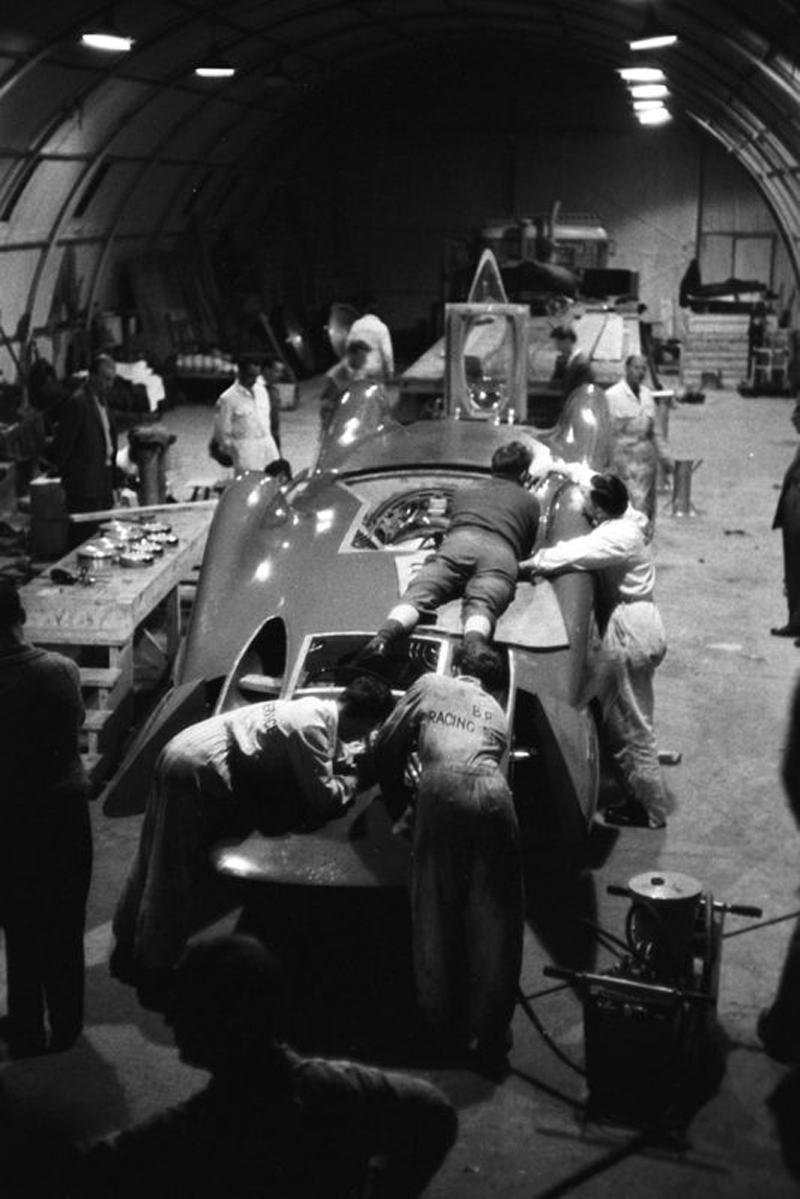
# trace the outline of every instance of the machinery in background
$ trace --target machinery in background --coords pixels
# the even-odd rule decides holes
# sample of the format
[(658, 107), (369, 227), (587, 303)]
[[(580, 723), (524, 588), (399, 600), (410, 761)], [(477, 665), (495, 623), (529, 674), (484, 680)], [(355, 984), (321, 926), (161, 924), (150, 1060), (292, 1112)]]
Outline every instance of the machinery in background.
[(651, 871), (633, 877), (626, 887), (610, 886), (608, 892), (630, 900), (623, 939), (595, 927), (598, 941), (617, 955), (617, 962), (605, 972), (593, 973), (546, 967), (545, 974), (575, 983), (583, 1001), (588, 1118), (638, 1126), (662, 1127), (665, 1131), (683, 1126), (696, 1109), (713, 1091), (724, 1069), (716, 1024), (724, 914), (758, 918), (762, 913), (760, 908), (719, 902), (694, 879), (681, 873)]
[(606, 230), (594, 213), (560, 214), (560, 202), (556, 202), (549, 214), (536, 214), (531, 217), (503, 217), (488, 220), (481, 231), (482, 241), (496, 256), (508, 296), (514, 301), (528, 304), (532, 314), (556, 311), (566, 298), (580, 297), (591, 300), (614, 298), (632, 300), (638, 299), (638, 274), (632, 271), (608, 268), (613, 247)]

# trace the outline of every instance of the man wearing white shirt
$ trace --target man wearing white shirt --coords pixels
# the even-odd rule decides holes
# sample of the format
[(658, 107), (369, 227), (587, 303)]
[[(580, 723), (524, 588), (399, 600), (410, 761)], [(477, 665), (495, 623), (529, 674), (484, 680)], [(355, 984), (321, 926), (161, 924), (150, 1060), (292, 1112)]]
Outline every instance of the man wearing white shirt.
[(657, 412), (653, 394), (644, 382), (648, 368), (644, 356), (633, 354), (626, 359), (624, 377), (605, 391), (614, 435), (614, 470), (627, 485), (632, 506), (644, 513), (648, 521), (648, 540), (652, 533), (656, 508), (656, 468), (660, 461), (667, 474), (672, 471), (674, 464), (668, 451), (657, 417)]
[(394, 363), (392, 339), (388, 326), (374, 313), (367, 313), (354, 321), (348, 332), (346, 341), (347, 347), (356, 342), (364, 342), (369, 348), (364, 369), (366, 377), (383, 382), (390, 381), (394, 373)]
[(629, 504), (627, 489), (617, 475), (594, 475), (581, 484), (584, 497), (584, 510), (593, 527), (590, 532), (540, 550), (519, 565), (522, 572), (547, 576), (570, 570), (596, 571), (601, 595), (597, 614), (601, 632), (604, 670), (601, 692), (603, 738), (619, 769), (627, 799), (605, 810), (605, 823), (655, 829), (665, 826), (666, 795), (659, 765), (654, 725), (653, 674), (667, 651), (663, 624), (654, 600), (655, 569), (645, 538), (646, 518)]
[(231, 459), (234, 472), (238, 473), (248, 470), (263, 471), (266, 466), (280, 456), (279, 439), (279, 415), (277, 407), (273, 408), (267, 388), (260, 374), (258, 365), (248, 359), (241, 359), (237, 365), (237, 380), (219, 396), (216, 407), (213, 437), (219, 448)]

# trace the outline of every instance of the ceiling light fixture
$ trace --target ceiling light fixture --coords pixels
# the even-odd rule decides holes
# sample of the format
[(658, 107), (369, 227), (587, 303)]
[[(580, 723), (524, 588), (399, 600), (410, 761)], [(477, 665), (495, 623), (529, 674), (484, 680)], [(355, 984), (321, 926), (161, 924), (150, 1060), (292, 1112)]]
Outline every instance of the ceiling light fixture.
[(231, 78), (235, 73), (235, 68), (228, 62), (217, 43), (214, 43), (200, 63), (194, 69), (194, 74), (199, 77), (206, 78)]
[(629, 49), (634, 52), (666, 48), (676, 44), (678, 40), (677, 35), (671, 34), (656, 34), (629, 41)]
[(664, 108), (664, 104), (662, 100), (658, 99), (633, 100), (633, 108), (635, 112), (640, 112), (649, 110), (653, 111)]
[(80, 39), (81, 44), (93, 49), (110, 52), (127, 52), (131, 50), (134, 44), (134, 39), (127, 35), (123, 34), (115, 24), (111, 10), (109, 10), (101, 25), (84, 32)]
[(630, 50), (634, 52), (667, 48), (677, 43), (678, 39), (676, 34), (669, 32), (658, 22), (652, 8), (647, 9), (642, 29), (639, 34), (628, 42)]
[(655, 126), (662, 125), (668, 122), (672, 119), (669, 111), (666, 108), (662, 107), (658, 109), (637, 112), (637, 118), (640, 124), (648, 126)]
[(628, 83), (647, 83), (664, 82), (666, 77), (662, 69), (657, 67), (641, 66), (639, 67), (630, 67), (618, 69), (618, 73), (623, 80)]
[(639, 99), (663, 99), (669, 95), (669, 90), (666, 85), (658, 83), (652, 84), (639, 84), (633, 85), (630, 89), (631, 96), (634, 100)]

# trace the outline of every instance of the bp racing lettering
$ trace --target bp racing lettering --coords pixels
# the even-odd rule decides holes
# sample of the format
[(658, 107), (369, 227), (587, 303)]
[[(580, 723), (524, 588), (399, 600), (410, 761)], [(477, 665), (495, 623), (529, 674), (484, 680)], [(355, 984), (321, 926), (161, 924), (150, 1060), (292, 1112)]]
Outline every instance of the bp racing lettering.
[(425, 716), (430, 724), (443, 726), (473, 733), (477, 731), (476, 721), (471, 717), (449, 710), (430, 709)]

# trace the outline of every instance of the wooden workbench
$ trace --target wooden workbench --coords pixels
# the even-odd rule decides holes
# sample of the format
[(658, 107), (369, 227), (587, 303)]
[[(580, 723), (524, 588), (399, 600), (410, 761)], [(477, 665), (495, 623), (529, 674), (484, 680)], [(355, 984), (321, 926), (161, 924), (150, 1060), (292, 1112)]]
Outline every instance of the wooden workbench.
[(201, 561), (214, 508), (199, 504), (196, 511), (188, 507), (174, 513), (166, 511), (162, 517), (179, 539), (178, 546), (166, 549), (151, 565), (127, 568), (115, 565), (88, 584), (59, 585), (51, 580), (50, 571), (57, 567), (75, 574), (79, 571), (76, 549), (19, 590), (27, 616), (26, 635), (33, 643), (64, 652), (79, 663), (87, 715), (83, 734), (86, 765), (94, 781), (99, 781), (115, 763), (119, 746), (133, 714), (134, 644), (141, 625), (164, 601), (168, 659), (174, 658), (180, 636), (180, 583), (192, 577)]

